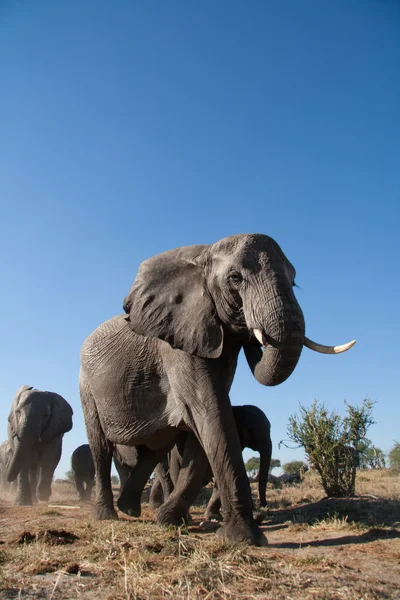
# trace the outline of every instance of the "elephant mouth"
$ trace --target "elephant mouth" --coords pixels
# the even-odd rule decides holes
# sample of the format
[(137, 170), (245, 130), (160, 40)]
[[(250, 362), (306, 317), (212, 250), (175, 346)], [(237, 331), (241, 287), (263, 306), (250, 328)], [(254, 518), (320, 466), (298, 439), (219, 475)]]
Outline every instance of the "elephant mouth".
[[(356, 340), (340, 345), (336, 345), (332, 346), (328, 345), (324, 345), (313, 341), (304, 335), (303, 345), (308, 348), (316, 352), (324, 354), (339, 354), (345, 352), (355, 345)], [(282, 349), (283, 344), (273, 339), (260, 329), (254, 329), (253, 334), (262, 347), (265, 348), (271, 346), (277, 349)]]

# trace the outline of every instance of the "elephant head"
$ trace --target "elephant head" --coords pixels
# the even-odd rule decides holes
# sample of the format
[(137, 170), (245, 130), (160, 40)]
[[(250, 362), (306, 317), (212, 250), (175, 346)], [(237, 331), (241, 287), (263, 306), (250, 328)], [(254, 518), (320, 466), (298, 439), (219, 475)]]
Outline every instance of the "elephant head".
[(68, 431), (72, 428), (72, 410), (68, 403), (60, 395), (50, 392), (45, 392), (34, 389), (30, 386), (23, 385), (16, 393), (8, 419), (8, 435), (13, 448), (13, 455), (9, 466), (7, 479), (11, 482), (17, 477), (23, 466), (29, 464), (34, 449), (37, 444), (43, 442), (49, 442)]
[(243, 346), (248, 363), (256, 379), (264, 385), (273, 386), (285, 381), (293, 371), (299, 359), (304, 345), (323, 352), (339, 352), (349, 348), (354, 342), (342, 347), (327, 347), (316, 344), (305, 337), (305, 324), (303, 314), (294, 294), (295, 270), (277, 243), (263, 233), (227, 237), (212, 245), (189, 246), (166, 252), (145, 261), (141, 264), (135, 281), (123, 305), (133, 331), (144, 336), (160, 338), (174, 347), (199, 357), (214, 359), (221, 355), (225, 344), (239, 342)]

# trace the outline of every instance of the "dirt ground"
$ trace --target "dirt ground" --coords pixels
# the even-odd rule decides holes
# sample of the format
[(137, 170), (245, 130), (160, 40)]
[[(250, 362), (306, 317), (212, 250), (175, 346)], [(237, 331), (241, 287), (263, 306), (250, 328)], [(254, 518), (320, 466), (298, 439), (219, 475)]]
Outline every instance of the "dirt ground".
[(163, 529), (154, 524), (154, 515), (144, 501), (141, 519), (130, 519), (121, 514), (117, 522), (95, 522), (91, 516), (91, 504), (76, 501), (73, 487), (67, 483), (54, 484), (51, 502), (33, 507), (15, 507), (10, 500), (0, 496), (0, 599), (39, 598), (54, 600), (72, 598), (116, 600), (123, 599), (276, 599), (299, 600), (324, 599), (351, 600), (400, 599), (400, 477), (391, 477), (387, 471), (363, 472), (358, 475), (358, 497), (347, 500), (326, 499), (315, 475), (309, 472), (301, 484), (277, 490), (268, 490), (269, 505), (261, 526), (268, 539), (268, 547), (258, 548), (226, 544), (201, 525), (204, 507), (196, 506), (192, 512), (193, 520), (187, 528)]

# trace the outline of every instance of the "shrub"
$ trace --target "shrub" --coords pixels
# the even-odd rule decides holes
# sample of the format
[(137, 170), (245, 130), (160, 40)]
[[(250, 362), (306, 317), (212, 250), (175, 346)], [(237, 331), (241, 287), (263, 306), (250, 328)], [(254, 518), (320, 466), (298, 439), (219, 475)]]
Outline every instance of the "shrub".
[(75, 484), (74, 474), (72, 470), (70, 470), (65, 473), (65, 479), (69, 481), (71, 483)]
[(245, 463), (245, 467), (246, 471), (247, 472), (249, 477), (254, 478), (257, 474), (259, 470), (260, 466), (260, 458), (258, 457), (253, 456)]
[(385, 468), (386, 464), (384, 452), (380, 449), (372, 445), (370, 441), (366, 439), (366, 441), (360, 443), (358, 450), (358, 467), (361, 469), (380, 469)]
[(271, 461), (269, 471), (270, 473), (273, 469), (281, 467), (281, 461), (278, 459), (272, 458)]
[(358, 452), (360, 444), (366, 439), (366, 434), (369, 426), (374, 423), (372, 416), (373, 401), (365, 399), (362, 404), (361, 408), (351, 406), (345, 401), (347, 414), (343, 419), (334, 411), (329, 413), (326, 407), (315, 400), (310, 409), (300, 406), (300, 416), (291, 415), (287, 431), (290, 439), (299, 447), (303, 447), (309, 460), (321, 477), (322, 484), (327, 495), (333, 497), (346, 497), (355, 495), (356, 469), (358, 465)]
[(396, 441), (394, 446), (390, 451), (388, 456), (389, 458), (389, 464), (392, 470), (398, 472), (400, 472), (400, 442)]
[(294, 474), (299, 472), (302, 467), (303, 467), (304, 463), (303, 461), (294, 460), (287, 463), (285, 463), (282, 467), (285, 474), (290, 475)]

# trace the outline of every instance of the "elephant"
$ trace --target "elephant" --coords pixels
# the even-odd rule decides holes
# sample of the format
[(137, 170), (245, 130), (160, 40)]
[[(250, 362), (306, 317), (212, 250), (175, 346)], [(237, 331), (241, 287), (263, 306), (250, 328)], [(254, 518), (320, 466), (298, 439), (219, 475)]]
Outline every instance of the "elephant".
[(92, 491), (95, 481), (95, 472), (93, 459), (89, 444), (83, 444), (74, 450), (71, 456), (71, 468), (73, 472), (75, 485), (79, 500), (84, 501), (91, 501)]
[[(339, 347), (318, 345), (305, 336), (305, 319), (294, 294), (295, 270), (275, 240), (265, 234), (240, 234), (227, 237), (213, 244), (186, 246), (164, 252), (142, 262), (132, 287), (123, 303), (124, 312), (103, 323), (86, 338), (81, 349), (80, 394), (88, 438), (96, 469), (96, 502), (93, 515), (98, 519), (116, 519), (110, 476), (113, 445), (137, 446), (138, 461), (117, 502), (119, 509), (133, 516), (140, 516), (140, 499), (144, 486), (155, 467), (173, 446), (179, 430), (192, 431), (204, 450), (221, 494), (223, 524), (217, 534), (230, 541), (261, 545), (268, 543), (253, 518), (250, 486), (245, 469), (229, 396), (239, 354), (242, 348), (255, 379), (265, 386), (275, 386), (285, 381), (295, 369), (304, 345), (319, 352), (338, 353), (349, 349), (356, 341)], [(198, 475), (190, 460), (184, 456), (180, 477), (168, 500), (157, 511), (156, 520), (160, 525), (180, 524), (194, 499), (191, 490), (196, 490)]]
[[(271, 428), (270, 422), (261, 409), (252, 405), (232, 406), (233, 414), (239, 437), (241, 449), (249, 448), (260, 453), (260, 464), (258, 480), (259, 500), (261, 508), (266, 506), (266, 490), (272, 453), (272, 444), (270, 432)], [(169, 455), (169, 474), (173, 484), (177, 481), (182, 463), (187, 437), (195, 435), (192, 433), (180, 432), (177, 443)], [(159, 507), (169, 497), (162, 493), (166, 486), (163, 480), (165, 470), (156, 467), (156, 475), (150, 495), (150, 507), (154, 509)], [(207, 507), (205, 515), (205, 519), (220, 519), (220, 510), (221, 504), (220, 495), (217, 485), (214, 485), (214, 490)], [(202, 484), (206, 485), (212, 480), (213, 473), (201, 447), (199, 443), (193, 460), (203, 466)]]
[(39, 500), (46, 501), (50, 498), (53, 475), (61, 457), (63, 435), (72, 429), (72, 420), (73, 410), (67, 401), (57, 393), (35, 390), (32, 386), (23, 385), (17, 391), (11, 407), (8, 419), (8, 438), (13, 452), (8, 471), (7, 480), (11, 482), (18, 478), (18, 485), (15, 504), (20, 505), (31, 505)]

